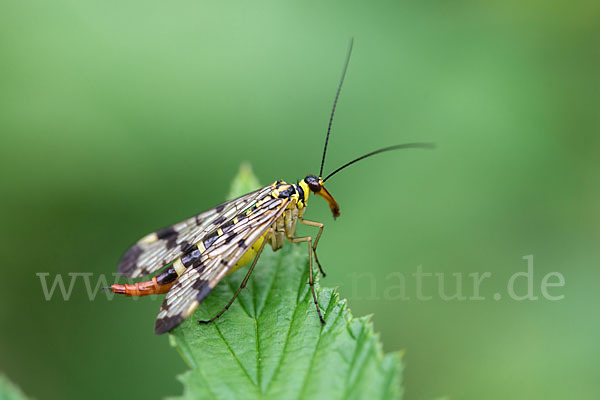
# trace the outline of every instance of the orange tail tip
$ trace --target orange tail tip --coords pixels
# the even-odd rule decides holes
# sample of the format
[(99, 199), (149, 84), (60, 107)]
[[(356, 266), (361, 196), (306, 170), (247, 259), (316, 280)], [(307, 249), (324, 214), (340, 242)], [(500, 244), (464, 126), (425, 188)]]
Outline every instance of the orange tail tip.
[(124, 294), (127, 296), (143, 296), (155, 294), (163, 294), (169, 291), (174, 282), (167, 283), (161, 285), (157, 283), (156, 276), (150, 281), (139, 282), (135, 284), (115, 284), (111, 285), (110, 289), (113, 293)]

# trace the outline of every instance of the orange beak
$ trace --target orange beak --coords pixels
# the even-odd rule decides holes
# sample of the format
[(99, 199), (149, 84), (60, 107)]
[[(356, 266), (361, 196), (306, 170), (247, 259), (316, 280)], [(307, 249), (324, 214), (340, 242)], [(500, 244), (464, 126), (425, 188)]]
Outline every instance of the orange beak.
[(322, 182), (320, 179), (321, 187), (321, 191), (314, 193), (324, 198), (327, 202), (333, 215), (334, 219), (340, 216), (340, 211), (338, 203), (337, 203), (333, 197), (322, 184)]

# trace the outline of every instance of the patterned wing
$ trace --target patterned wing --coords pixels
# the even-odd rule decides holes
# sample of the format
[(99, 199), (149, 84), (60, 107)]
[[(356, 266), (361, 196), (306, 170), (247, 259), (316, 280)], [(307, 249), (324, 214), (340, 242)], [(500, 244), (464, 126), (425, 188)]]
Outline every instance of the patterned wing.
[(231, 219), (237, 214), (248, 207), (271, 191), (273, 187), (270, 185), (256, 191), (222, 204), (210, 210), (145, 236), (130, 248), (123, 256), (117, 269), (120, 275), (131, 278), (136, 278), (150, 274), (169, 264), (182, 255), (209, 232), (221, 224)]
[(200, 303), (239, 260), (243, 255), (269, 228), (278, 217), (284, 212), (288, 199), (268, 197), (248, 216), (237, 216), (240, 220), (216, 240), (201, 256), (201, 261), (186, 269), (167, 294), (156, 320), (155, 333), (162, 334), (175, 328), (185, 319), (190, 316)]

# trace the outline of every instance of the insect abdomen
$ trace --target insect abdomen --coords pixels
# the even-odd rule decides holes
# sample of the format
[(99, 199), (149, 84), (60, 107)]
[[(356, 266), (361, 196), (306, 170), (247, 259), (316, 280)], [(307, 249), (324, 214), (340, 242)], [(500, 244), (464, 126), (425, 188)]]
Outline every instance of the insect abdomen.
[(155, 294), (162, 294), (167, 293), (170, 289), (174, 282), (170, 282), (165, 284), (158, 284), (156, 276), (150, 281), (139, 282), (135, 284), (126, 284), (122, 285), (118, 284), (113, 284), (109, 289), (114, 293), (124, 294), (127, 296), (143, 296)]
[[(234, 266), (229, 270), (227, 274), (230, 274), (247, 265), (253, 260), (262, 244), (265, 239), (267, 232), (266, 232), (251, 246), (248, 249)], [(243, 243), (239, 243), (238, 245), (243, 245)]]

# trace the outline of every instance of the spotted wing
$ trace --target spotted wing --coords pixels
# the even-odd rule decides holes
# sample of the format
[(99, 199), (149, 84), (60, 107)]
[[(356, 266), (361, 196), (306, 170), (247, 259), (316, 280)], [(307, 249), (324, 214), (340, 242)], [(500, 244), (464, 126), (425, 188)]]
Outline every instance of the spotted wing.
[(276, 198), (267, 198), (246, 218), (242, 220), (221, 236), (202, 254), (200, 262), (186, 269), (167, 294), (156, 320), (155, 333), (162, 334), (175, 328), (185, 319), (190, 316), (200, 303), (239, 260), (243, 255), (269, 228), (278, 217), (284, 212), (288, 199)]
[(131, 278), (136, 278), (150, 274), (171, 263), (183, 254), (209, 232), (217, 227), (254, 203), (272, 190), (272, 186), (270, 185), (256, 191), (222, 204), (212, 209), (193, 217), (145, 236), (130, 248), (123, 256), (117, 269), (120, 275)]

